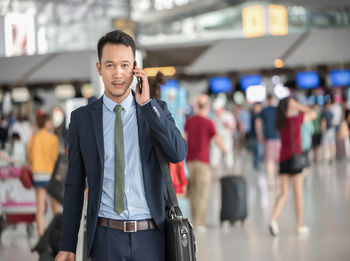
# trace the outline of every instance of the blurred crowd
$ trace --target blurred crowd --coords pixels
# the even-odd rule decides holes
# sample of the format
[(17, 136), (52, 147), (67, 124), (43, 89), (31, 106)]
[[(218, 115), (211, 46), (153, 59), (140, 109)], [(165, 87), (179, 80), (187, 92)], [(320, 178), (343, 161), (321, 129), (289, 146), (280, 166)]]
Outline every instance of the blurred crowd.
[[(274, 211), (271, 218), (270, 229), (273, 236), (278, 234), (277, 218), (281, 211), (287, 196), (289, 181), (293, 182), (296, 201), (297, 227), (297, 233), (307, 233), (308, 229), (303, 223), (302, 219), (303, 213), (303, 174), (307, 173), (314, 162), (324, 162), (331, 165), (336, 159), (349, 158), (350, 154), (349, 135), (350, 115), (346, 99), (342, 104), (334, 102), (331, 96), (327, 94), (324, 106), (303, 104), (299, 103), (296, 99), (286, 98), (279, 100), (272, 94), (268, 94), (265, 102), (235, 104), (227, 102), (225, 95), (220, 94), (212, 98), (203, 94), (195, 98), (193, 105), (193, 114), (187, 117), (184, 134), (188, 144), (188, 150), (187, 163), (189, 175), (189, 188), (188, 194), (191, 204), (191, 216), (196, 227), (199, 231), (206, 230), (206, 217), (211, 187), (213, 180), (232, 175), (240, 175), (244, 173), (233, 173), (237, 170), (233, 164), (246, 164), (250, 157), (246, 156), (246, 152), (250, 152), (252, 168), (258, 173), (267, 173), (268, 189), (279, 191)], [(291, 170), (291, 155), (299, 152), (303, 157), (303, 167), (297, 171)]]
[[(194, 99), (182, 129), (183, 134), (189, 145), (187, 160), (178, 164), (169, 164), (176, 192), (180, 195), (188, 196), (191, 207), (191, 216), (196, 227), (200, 230), (205, 230), (206, 224), (206, 214), (213, 180), (217, 180), (224, 176), (242, 173), (234, 173), (238, 158), (244, 165), (247, 161), (245, 156), (248, 151), (251, 155), (253, 169), (257, 172), (266, 173), (269, 189), (275, 189), (280, 166), (281, 144), (280, 130), (276, 128), (279, 101), (273, 94), (268, 94), (264, 102), (251, 104), (244, 102), (238, 105), (228, 101), (225, 94), (221, 94), (211, 97), (205, 94), (200, 94)], [(36, 219), (38, 227), (38, 234), (43, 235), (45, 226), (43, 217), (45, 212), (46, 191), (59, 151), (65, 151), (66, 130), (64, 117), (61, 111), (61, 122), (53, 124), (52, 113), (46, 113), (40, 110), (34, 115), (28, 115), (23, 109), (19, 109), (7, 115), (1, 115), (0, 134), (0, 167), (10, 166), (21, 167), (28, 165), (32, 167), (37, 209)], [(328, 96), (324, 106), (303, 104), (314, 113), (315, 117), (301, 125), (300, 134), (302, 152), (307, 162), (306, 169), (314, 162), (324, 161), (329, 165), (337, 159), (349, 158), (350, 154), (349, 136), (350, 120), (350, 111), (345, 100), (342, 104), (333, 102), (332, 96)], [(161, 86), (166, 80), (159, 74), (151, 83), (151, 97), (160, 98), (161, 94)], [(58, 213), (58, 203), (51, 198), (52, 213)], [(298, 136), (294, 132), (290, 137), (294, 139)]]

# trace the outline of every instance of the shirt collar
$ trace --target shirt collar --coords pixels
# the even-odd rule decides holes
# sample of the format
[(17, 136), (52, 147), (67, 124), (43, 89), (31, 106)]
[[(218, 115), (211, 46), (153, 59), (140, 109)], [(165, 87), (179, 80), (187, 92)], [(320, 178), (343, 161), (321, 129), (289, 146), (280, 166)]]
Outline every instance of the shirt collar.
[(130, 90), (128, 95), (121, 103), (117, 103), (105, 95), (105, 92), (103, 95), (103, 102), (108, 109), (109, 110), (112, 112), (114, 112), (114, 109), (117, 104), (121, 105), (125, 111), (126, 111), (130, 110), (133, 104), (134, 99), (132, 94)]

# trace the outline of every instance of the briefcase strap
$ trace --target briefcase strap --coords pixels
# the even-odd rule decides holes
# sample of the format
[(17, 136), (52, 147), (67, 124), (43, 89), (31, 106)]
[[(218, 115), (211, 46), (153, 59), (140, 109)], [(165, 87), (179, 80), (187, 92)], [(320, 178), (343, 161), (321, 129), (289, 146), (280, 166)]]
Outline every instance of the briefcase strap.
[(168, 206), (170, 210), (169, 213), (172, 214), (176, 214), (176, 216), (183, 216), (181, 210), (178, 205), (178, 201), (177, 198), (173, 184), (169, 168), (169, 164), (165, 157), (161, 147), (159, 143), (155, 137), (153, 133), (152, 134), (152, 138), (155, 149), (157, 156), (161, 169), (162, 174), (166, 183), (168, 193), (167, 208)]

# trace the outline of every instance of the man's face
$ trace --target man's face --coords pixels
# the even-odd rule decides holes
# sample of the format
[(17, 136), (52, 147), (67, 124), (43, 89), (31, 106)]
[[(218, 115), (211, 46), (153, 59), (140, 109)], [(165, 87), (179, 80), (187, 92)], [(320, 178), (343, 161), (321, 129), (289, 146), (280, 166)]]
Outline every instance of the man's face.
[(131, 46), (127, 47), (121, 44), (116, 44), (108, 43), (104, 45), (102, 51), (101, 62), (96, 64), (98, 72), (102, 77), (105, 87), (105, 92), (106, 96), (118, 103), (122, 101), (128, 96), (129, 92), (129, 88), (132, 82), (133, 78), (133, 67), (134, 57), (133, 52)]

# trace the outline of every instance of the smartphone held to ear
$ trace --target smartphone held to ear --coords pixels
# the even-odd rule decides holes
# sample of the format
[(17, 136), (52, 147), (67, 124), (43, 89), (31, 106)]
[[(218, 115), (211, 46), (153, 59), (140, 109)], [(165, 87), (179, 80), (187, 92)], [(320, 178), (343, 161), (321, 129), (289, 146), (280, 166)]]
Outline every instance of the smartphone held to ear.
[[(138, 88), (138, 91), (141, 95), (142, 91), (142, 81), (140, 77), (136, 77), (137, 79), (138, 87), (135, 88)], [(134, 69), (137, 65), (137, 63), (135, 60), (134, 63)]]

